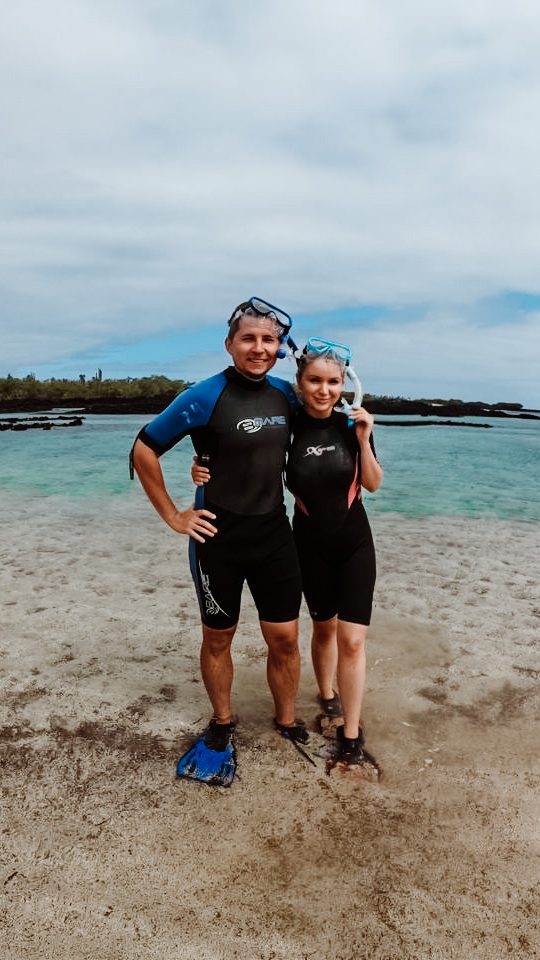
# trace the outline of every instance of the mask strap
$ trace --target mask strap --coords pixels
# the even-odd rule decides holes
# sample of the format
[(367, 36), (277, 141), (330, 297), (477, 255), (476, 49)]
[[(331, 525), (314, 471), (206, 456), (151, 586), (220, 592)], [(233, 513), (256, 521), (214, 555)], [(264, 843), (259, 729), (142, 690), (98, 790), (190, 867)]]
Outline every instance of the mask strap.
[(277, 353), (277, 358), (282, 359), (288, 356), (294, 356), (298, 351), (298, 347), (288, 332), (284, 332), (280, 338), (280, 346)]

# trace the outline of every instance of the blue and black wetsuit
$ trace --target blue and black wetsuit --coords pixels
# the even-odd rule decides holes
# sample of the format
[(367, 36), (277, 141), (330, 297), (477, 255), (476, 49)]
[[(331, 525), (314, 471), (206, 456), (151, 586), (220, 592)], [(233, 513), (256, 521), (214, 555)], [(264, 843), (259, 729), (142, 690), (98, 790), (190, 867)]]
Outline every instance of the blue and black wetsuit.
[(138, 438), (160, 456), (189, 434), (198, 455), (208, 454), (211, 478), (205, 488), (198, 488), (195, 505), (215, 513), (218, 534), (202, 543), (190, 538), (189, 552), (191, 571), (195, 582), (203, 623), (217, 629), (225, 629), (238, 623), (243, 582), (247, 581), (262, 621), (283, 622), (297, 619), (301, 598), (300, 575), (295, 547), (283, 500), (282, 474), (289, 439), (291, 412), (297, 402), (289, 382), (269, 376), (259, 381), (248, 380), (231, 367), (183, 392), (157, 417), (141, 431)]
[(354, 429), (346, 415), (335, 411), (326, 419), (311, 418), (303, 409), (295, 415), (286, 471), (287, 486), (295, 496), (293, 527), (302, 573), (303, 589), (312, 619), (319, 621), (328, 620), (337, 615), (341, 620), (368, 625), (370, 621), (376, 572), (375, 553), (370, 527), (361, 499), (361, 456)]

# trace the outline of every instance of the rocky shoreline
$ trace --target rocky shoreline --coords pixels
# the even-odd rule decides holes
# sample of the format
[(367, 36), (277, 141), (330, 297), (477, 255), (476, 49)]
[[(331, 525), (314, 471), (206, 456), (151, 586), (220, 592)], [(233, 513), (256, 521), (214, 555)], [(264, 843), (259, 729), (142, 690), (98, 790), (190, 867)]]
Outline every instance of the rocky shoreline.
[(469, 402), (433, 400), (408, 400), (401, 398), (374, 397), (367, 395), (364, 399), (364, 407), (374, 414), (387, 415), (411, 415), (459, 418), (467, 416), (473, 417), (507, 418), (540, 420), (540, 410), (525, 410), (519, 403), (500, 403), (492, 404), (480, 402)]
[[(540, 410), (527, 410), (517, 403), (505, 403), (461, 402), (453, 400), (414, 400), (366, 395), (364, 399), (364, 407), (375, 415), (437, 417), (434, 423), (441, 424), (440, 418), (448, 418), (459, 421), (464, 417), (501, 418), (540, 420)], [(59, 408), (70, 409), (70, 418), (88, 415), (147, 414), (151, 415), (161, 412), (175, 397), (176, 393), (167, 393), (148, 398), (108, 398), (88, 400), (80, 397), (74, 397), (48, 405), (39, 404), (28, 398), (16, 400), (0, 400), (0, 413), (19, 413), (54, 410)], [(408, 423), (400, 421), (392, 425), (417, 425), (423, 421), (412, 421)], [(53, 418), (56, 422), (61, 417), (55, 415)]]
[(474, 423), (458, 420), (440, 420), (424, 419), (426, 420), (406, 421), (382, 420), (376, 421), (377, 426), (398, 426), (402, 427), (435, 426), (452, 426), (490, 429), (493, 428), (493, 424), (479, 423)]
[(59, 409), (69, 410), (70, 415), (99, 414), (132, 414), (159, 413), (174, 399), (177, 394), (173, 392), (148, 398), (113, 398), (93, 399), (89, 402), (87, 398), (71, 397), (57, 400), (53, 403), (45, 403), (29, 398), (0, 400), (0, 414), (15, 413), (31, 413), (44, 412)]
[(79, 416), (54, 415), (52, 416), (32, 416), (20, 418), (15, 417), (9, 418), (0, 418), (0, 432), (11, 430), (17, 432), (25, 431), (31, 429), (35, 429), (50, 430), (54, 428), (59, 428), (77, 426), (81, 426), (86, 418)]

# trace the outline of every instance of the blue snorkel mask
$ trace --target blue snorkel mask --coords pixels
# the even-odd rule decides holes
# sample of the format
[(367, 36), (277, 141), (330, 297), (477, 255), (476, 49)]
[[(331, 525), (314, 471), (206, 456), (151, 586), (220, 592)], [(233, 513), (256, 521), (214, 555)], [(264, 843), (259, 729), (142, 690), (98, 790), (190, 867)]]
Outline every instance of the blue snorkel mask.
[(229, 325), (235, 320), (242, 316), (259, 316), (276, 322), (282, 331), (279, 338), (282, 345), (279, 350), (277, 356), (281, 359), (287, 356), (288, 353), (294, 353), (297, 349), (296, 345), (290, 336), (290, 332), (292, 325), (292, 319), (290, 315), (280, 308), (260, 298), (253, 297), (238, 306), (233, 312), (229, 320)]
[(276, 356), (280, 359), (294, 355), (298, 348), (290, 335), (292, 324), (292, 319), (290, 315), (280, 308), (258, 297), (253, 297), (241, 304), (234, 310), (228, 322), (229, 326), (235, 320), (244, 315), (259, 316), (276, 322), (282, 331), (279, 338), (281, 345)]
[(343, 400), (334, 408), (340, 412), (348, 413), (353, 409), (361, 408), (363, 396), (361, 383), (351, 365), (352, 352), (349, 346), (333, 341), (316, 337), (308, 339), (303, 351), (296, 350), (295, 355), (297, 359), (308, 354), (319, 356), (324, 359), (334, 359), (339, 363), (344, 365), (346, 376), (349, 380), (353, 391), (353, 399), (351, 404)]
[(345, 373), (350, 382), (353, 393), (353, 402), (349, 404), (343, 400), (335, 407), (338, 411), (347, 413), (352, 409), (358, 409), (362, 403), (362, 386), (351, 364), (352, 352), (349, 346), (333, 341), (315, 337), (309, 338), (303, 350), (299, 350), (290, 333), (292, 326), (292, 319), (290, 315), (275, 305), (256, 297), (252, 297), (235, 308), (229, 320), (229, 325), (235, 320), (245, 315), (262, 317), (276, 322), (282, 331), (279, 338), (280, 344), (277, 357), (282, 359), (288, 356), (298, 360), (308, 353), (313, 355), (335, 359), (345, 367)]

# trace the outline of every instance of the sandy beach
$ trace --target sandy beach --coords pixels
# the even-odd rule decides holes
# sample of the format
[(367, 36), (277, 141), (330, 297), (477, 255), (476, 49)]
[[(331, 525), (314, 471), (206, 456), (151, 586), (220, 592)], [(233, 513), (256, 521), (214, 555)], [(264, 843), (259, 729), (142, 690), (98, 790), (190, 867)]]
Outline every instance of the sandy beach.
[[(409, 519), (390, 514), (373, 518), (379, 568), (374, 621), (370, 633), (365, 722), (368, 746), (385, 770), (378, 785), (326, 774), (322, 758), (314, 769), (271, 730), (272, 705), (265, 679), (265, 655), (252, 603), (247, 595), (235, 644), (235, 705), (238, 716), (239, 776), (229, 791), (174, 780), (175, 760), (209, 714), (198, 668), (199, 622), (183, 538), (176, 537), (159, 520), (138, 490), (90, 509), (82, 502), (2, 497), (0, 720), (2, 831), (2, 957), (6, 960), (233, 960), (321, 960), (536, 957), (540, 955), (539, 713), (537, 637), (540, 621), (538, 525), (493, 520)], [(301, 623), (303, 669), (298, 714), (311, 723), (316, 715), (315, 688), (309, 661), (309, 620), (304, 610)]]

